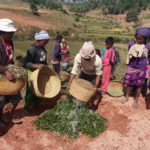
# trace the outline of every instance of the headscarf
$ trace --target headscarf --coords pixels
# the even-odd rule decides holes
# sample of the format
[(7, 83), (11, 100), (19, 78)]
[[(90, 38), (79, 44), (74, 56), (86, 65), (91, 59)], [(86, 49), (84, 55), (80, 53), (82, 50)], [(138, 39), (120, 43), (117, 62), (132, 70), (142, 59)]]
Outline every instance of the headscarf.
[(150, 28), (148, 27), (142, 27), (136, 30), (136, 32), (135, 37), (138, 33), (139, 34), (144, 37), (146, 38), (150, 38)]
[(35, 39), (36, 41), (45, 40), (50, 40), (49, 34), (44, 30), (41, 31), (35, 34)]
[(85, 42), (81, 48), (79, 54), (80, 52), (81, 57), (86, 58), (84, 59), (88, 59), (94, 57), (96, 54), (96, 52), (93, 44), (92, 41), (88, 41), (90, 42)]

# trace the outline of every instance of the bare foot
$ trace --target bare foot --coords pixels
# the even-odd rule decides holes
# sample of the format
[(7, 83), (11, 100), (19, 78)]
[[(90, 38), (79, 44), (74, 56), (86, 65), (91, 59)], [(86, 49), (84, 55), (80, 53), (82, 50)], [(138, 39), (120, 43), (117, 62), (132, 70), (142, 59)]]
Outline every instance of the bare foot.
[(125, 99), (120, 102), (123, 104), (127, 102), (129, 101), (126, 99)]
[(132, 103), (132, 108), (135, 108), (136, 109), (138, 105), (138, 104), (135, 100), (133, 104)]

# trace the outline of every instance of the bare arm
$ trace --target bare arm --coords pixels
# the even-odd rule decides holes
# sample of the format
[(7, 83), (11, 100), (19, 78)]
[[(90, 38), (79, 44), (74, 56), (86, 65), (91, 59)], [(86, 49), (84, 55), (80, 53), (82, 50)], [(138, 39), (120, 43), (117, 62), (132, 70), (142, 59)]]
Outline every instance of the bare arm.
[(71, 73), (69, 82), (67, 88), (69, 89), (71, 84), (73, 80), (76, 76), (75, 74)]
[(95, 86), (93, 87), (98, 88), (98, 83), (99, 85), (101, 75), (97, 75), (96, 77)]

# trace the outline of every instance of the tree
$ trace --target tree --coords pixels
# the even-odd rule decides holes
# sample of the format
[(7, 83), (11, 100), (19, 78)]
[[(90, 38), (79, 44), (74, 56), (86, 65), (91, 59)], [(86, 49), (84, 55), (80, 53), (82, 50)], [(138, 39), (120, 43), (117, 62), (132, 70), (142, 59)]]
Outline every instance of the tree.
[(138, 20), (138, 11), (135, 9), (130, 9), (127, 14), (126, 22), (127, 21), (128, 22), (132, 22), (132, 21), (136, 23)]
[(30, 9), (31, 9), (33, 14), (35, 15), (39, 15), (37, 11), (38, 11), (37, 5), (36, 5), (35, 1), (30, 1)]

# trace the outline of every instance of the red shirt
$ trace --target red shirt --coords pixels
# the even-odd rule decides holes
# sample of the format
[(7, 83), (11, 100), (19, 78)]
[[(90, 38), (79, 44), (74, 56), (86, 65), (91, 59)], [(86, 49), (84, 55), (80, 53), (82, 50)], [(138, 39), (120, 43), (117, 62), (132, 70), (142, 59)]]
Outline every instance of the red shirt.
[(8, 60), (8, 64), (11, 64), (12, 63), (14, 54), (13, 53), (13, 49), (12, 45), (8, 44), (7, 44), (3, 42), (4, 48), (5, 48)]

